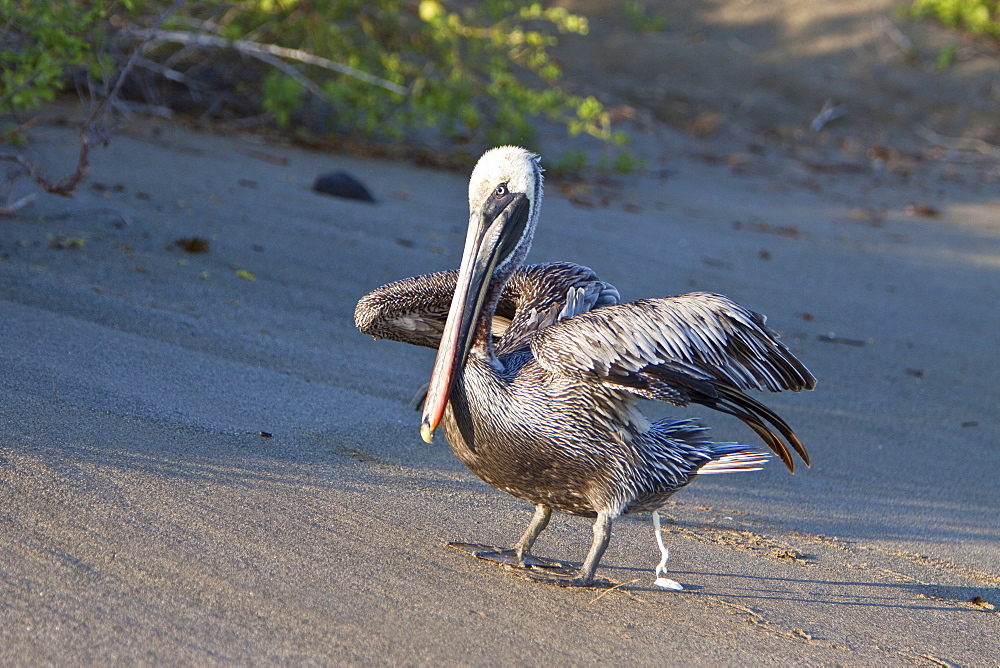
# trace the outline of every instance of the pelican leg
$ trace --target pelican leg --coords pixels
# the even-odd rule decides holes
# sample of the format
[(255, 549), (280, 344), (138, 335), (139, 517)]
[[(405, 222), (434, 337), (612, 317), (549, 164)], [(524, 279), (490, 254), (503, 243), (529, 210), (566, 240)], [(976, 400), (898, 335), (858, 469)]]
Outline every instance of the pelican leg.
[(578, 575), (566, 584), (573, 586), (587, 586), (593, 582), (596, 570), (610, 541), (612, 520), (610, 514), (605, 511), (600, 511), (593, 527), (594, 536), (590, 551), (586, 557)]
[(513, 547), (517, 559), (522, 566), (544, 565), (531, 555), (530, 551), (535, 541), (540, 534), (548, 525), (552, 511), (550, 507), (539, 504), (535, 506), (535, 511), (531, 520), (523, 535)]
[(555, 561), (533, 556), (530, 551), (536, 539), (547, 526), (551, 516), (551, 508), (542, 504), (538, 504), (526, 530), (520, 539), (513, 547), (505, 549), (482, 550), (475, 553), (476, 557), (521, 568), (539, 567), (544, 568), (564, 568), (565, 564)]
[(606, 511), (600, 511), (593, 526), (594, 538), (589, 551), (577, 575), (571, 578), (565, 577), (551, 577), (532, 575), (532, 579), (541, 582), (563, 586), (591, 586), (594, 582), (594, 576), (597, 568), (610, 540), (612, 520), (611, 514)]

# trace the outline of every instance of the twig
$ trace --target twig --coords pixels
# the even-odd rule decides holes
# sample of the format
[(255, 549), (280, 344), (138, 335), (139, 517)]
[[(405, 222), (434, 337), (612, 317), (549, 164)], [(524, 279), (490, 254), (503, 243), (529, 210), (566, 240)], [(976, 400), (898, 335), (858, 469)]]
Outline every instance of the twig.
[(187, 0), (174, 0), (173, 4), (163, 13), (159, 16), (143, 42), (138, 45), (131, 55), (125, 66), (120, 73), (109, 95), (104, 98), (99, 106), (106, 106), (107, 102), (117, 96), (128, 74), (141, 54), (147, 44), (159, 30), (164, 21), (180, 7)]
[(759, 613), (747, 607), (715, 597), (711, 597), (708, 599), (721, 604), (724, 606), (732, 608), (740, 612), (748, 614), (757, 622), (763, 624), (769, 624), (769, 621)]
[(918, 56), (918, 51), (914, 48), (913, 43), (892, 21), (885, 17), (880, 17), (877, 23), (878, 28), (894, 42), (907, 57), (914, 58)]
[(184, 74), (166, 65), (145, 58), (141, 58), (136, 61), (136, 66), (142, 67), (158, 74), (166, 79), (183, 85), (191, 89), (204, 86), (200, 82), (191, 79)]
[(813, 132), (818, 132), (828, 123), (846, 114), (846, 107), (843, 105), (835, 105), (832, 100), (827, 99), (824, 103), (820, 111), (812, 121), (810, 127)]
[(966, 138), (960, 137), (956, 138), (943, 136), (928, 128), (918, 124), (915, 128), (915, 132), (920, 136), (927, 141), (944, 147), (949, 149), (967, 151), (975, 151), (988, 156), (996, 158), (1000, 158), (1000, 146), (996, 146), (978, 138)]
[(21, 134), (38, 123), (39, 119), (38, 117), (34, 117), (29, 120), (5, 133), (0, 136), (0, 144), (5, 143), (11, 139), (11, 138)]
[(36, 193), (32, 193), (21, 198), (16, 201), (0, 207), (0, 215), (10, 215), (15, 211), (28, 205), (36, 199), (37, 195)]
[(298, 49), (294, 49), (247, 40), (232, 40), (213, 35), (180, 31), (169, 31), (137, 30), (132, 29), (132, 33), (143, 38), (145, 43), (150, 41), (167, 42), (218, 48), (231, 48), (243, 53), (256, 56), (267, 55), (294, 60), (343, 74), (401, 95), (409, 95), (409, 89), (393, 82), (380, 78), (357, 69)]
[(264, 53), (250, 52), (247, 54), (281, 71), (298, 82), (305, 88), (320, 98), (327, 98), (327, 93), (313, 81), (295, 69), (296, 68), (275, 56)]
[(143, 114), (150, 116), (158, 116), (164, 118), (172, 118), (174, 114), (173, 110), (168, 107), (162, 105), (140, 104), (142, 103), (129, 102), (122, 100), (115, 100), (112, 104), (113, 108), (121, 112), (126, 116), (136, 113)]
[(607, 589), (591, 600), (588, 604), (593, 604), (607, 594), (614, 590), (627, 585), (632, 584), (640, 580), (642, 578), (636, 578), (630, 581), (620, 583), (612, 587)]

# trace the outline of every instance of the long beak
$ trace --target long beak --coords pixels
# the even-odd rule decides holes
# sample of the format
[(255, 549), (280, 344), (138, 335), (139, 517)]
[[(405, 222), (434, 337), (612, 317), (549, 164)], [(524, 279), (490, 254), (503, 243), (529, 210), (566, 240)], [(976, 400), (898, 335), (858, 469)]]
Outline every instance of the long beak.
[(420, 431), (424, 441), (430, 443), (443, 415), (456, 380), (463, 370), (495, 269), (500, 261), (510, 255), (523, 234), (529, 215), (528, 199), (523, 194), (515, 194), (501, 207), (489, 206), (470, 215), (470, 225), (455, 292), (439, 347), (425, 402)]

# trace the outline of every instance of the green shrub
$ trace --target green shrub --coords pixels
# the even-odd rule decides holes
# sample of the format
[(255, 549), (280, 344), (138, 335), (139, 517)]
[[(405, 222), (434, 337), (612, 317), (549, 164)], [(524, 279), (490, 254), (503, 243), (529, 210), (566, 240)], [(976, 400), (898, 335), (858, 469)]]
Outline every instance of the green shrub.
[[(224, 36), (236, 40), (252, 34), (255, 41), (294, 47), (401, 86), (407, 91), (404, 95), (355, 77), (330, 74), (305, 65), (299, 70), (319, 83), (332, 105), (332, 117), (337, 128), (387, 140), (401, 140), (418, 128), (431, 128), (452, 140), (483, 141), (493, 144), (530, 140), (533, 132), (531, 118), (541, 116), (563, 123), (574, 134), (582, 132), (606, 139), (613, 139), (607, 114), (598, 100), (567, 94), (559, 85), (562, 70), (547, 52), (561, 33), (587, 34), (587, 20), (558, 7), (545, 8), (537, 2), (502, 0), (457, 4), (439, 0), (341, 0), (327, 3), (305, 0), (243, 0), (217, 19)], [(289, 75), (275, 73), (264, 93), (264, 105), (283, 121), (295, 110), (289, 106), (294, 88), (280, 86), (276, 81)]]
[(975, 34), (987, 35), (1000, 40), (1000, 1), (996, 0), (914, 0), (911, 9), (915, 16), (932, 16), (951, 28), (967, 30)]
[(32, 108), (53, 98), (56, 93), (63, 88), (68, 68), (84, 65), (97, 70), (99, 63), (91, 47), (100, 17), (105, 9), (101, 4), (80, 1), (42, 2), (35, 0), (0, 0), (0, 83), (0, 112)]
[[(586, 133), (621, 145), (625, 135), (612, 132), (609, 115), (597, 98), (569, 93), (561, 83), (562, 70), (548, 52), (561, 34), (587, 34), (587, 19), (562, 9), (524, 0), (486, 0), (477, 3), (442, 0), (204, 0), (179, 6), (169, 0), (0, 0), (0, 68), (0, 113), (31, 108), (49, 100), (66, 85), (68, 73), (84, 69), (99, 83), (106, 83), (148, 35), (142, 31), (172, 7), (177, 9), (143, 50), (143, 68), (129, 74), (150, 79), (168, 73), (173, 82), (156, 104), (171, 106), (170, 95), (186, 85), (200, 95), (213, 85), (222, 86), (241, 114), (252, 108), (269, 112), (282, 128), (306, 119), (312, 131), (329, 131), (380, 141), (410, 141), (428, 132), (459, 144), (531, 143), (536, 118), (564, 125), (571, 134)], [(264, 61), (257, 67), (246, 67), (249, 57)], [(102, 50), (108, 44), (114, 45), (115, 54)]]

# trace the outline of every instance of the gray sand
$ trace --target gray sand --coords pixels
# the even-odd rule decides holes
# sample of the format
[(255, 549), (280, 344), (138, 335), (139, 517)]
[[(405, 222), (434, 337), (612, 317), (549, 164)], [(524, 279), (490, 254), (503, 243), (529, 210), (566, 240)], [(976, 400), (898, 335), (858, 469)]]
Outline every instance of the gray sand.
[[(449, 540), (510, 544), (529, 520), (530, 507), (479, 482), (442, 442), (423, 445), (410, 399), (428, 378), (433, 352), (361, 336), (352, 325), (357, 297), (390, 280), (456, 266), (464, 238), (467, 176), (416, 168), (407, 164), (310, 153), (250, 137), (203, 134), (172, 123), (134, 120), (95, 156), (92, 183), (71, 200), (46, 197), (0, 224), (0, 664), (299, 662), (327, 663), (618, 664), (738, 663), (996, 665), (1000, 656), (1000, 531), (997, 508), (1000, 437), (996, 380), (1000, 375), (1000, 219), (996, 164), (948, 159), (916, 166), (910, 175), (878, 167), (817, 173), (790, 153), (706, 161), (704, 145), (669, 132), (657, 134), (650, 173), (570, 193), (551, 177), (531, 261), (571, 260), (591, 267), (629, 299), (705, 289), (721, 292), (762, 313), (821, 381), (816, 392), (762, 397), (797, 429), (815, 464), (791, 476), (776, 461), (758, 473), (700, 478), (665, 508), (671, 574), (687, 591), (665, 592), (652, 585), (657, 553), (648, 518), (620, 520), (599, 574), (626, 585), (608, 593), (540, 586), (444, 547)], [(580, 562), (591, 539), (587, 520), (559, 516), (537, 544), (538, 554)], [(344, 168), (367, 183), (380, 201), (374, 206), (318, 195), (308, 189), (317, 173)], [(55, 167), (74, 155), (73, 129), (43, 123), (38, 158)], [(753, 433), (727, 416), (649, 405), (652, 414), (703, 414), (721, 438), (753, 442)], [(210, 252), (189, 255), (172, 243), (196, 235), (210, 240)], [(935, 206), (938, 216), (908, 215), (917, 202)]]

